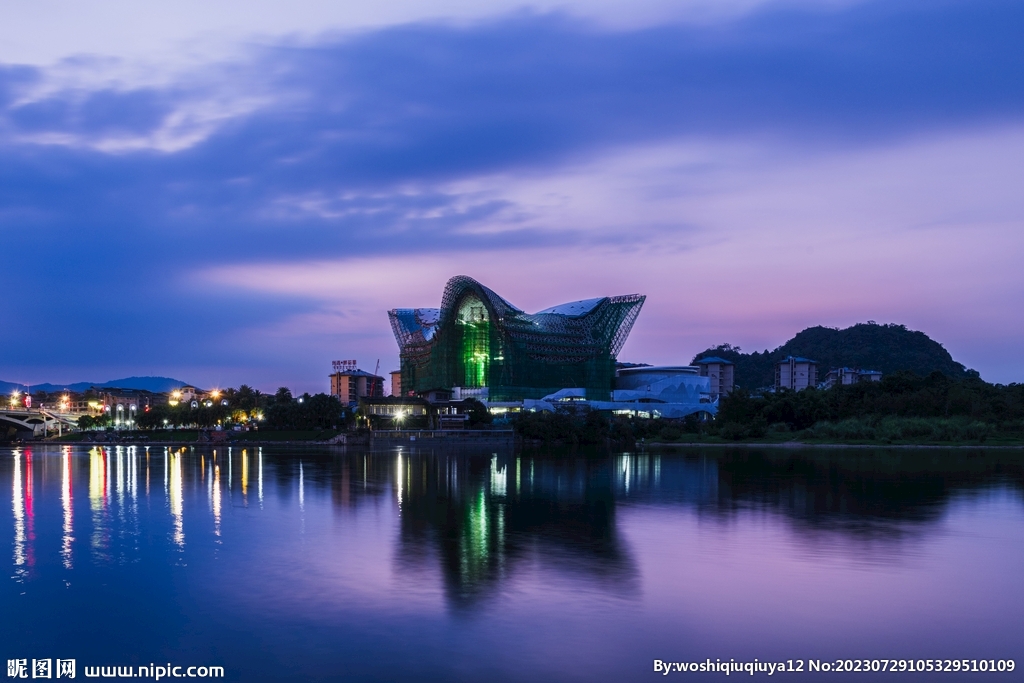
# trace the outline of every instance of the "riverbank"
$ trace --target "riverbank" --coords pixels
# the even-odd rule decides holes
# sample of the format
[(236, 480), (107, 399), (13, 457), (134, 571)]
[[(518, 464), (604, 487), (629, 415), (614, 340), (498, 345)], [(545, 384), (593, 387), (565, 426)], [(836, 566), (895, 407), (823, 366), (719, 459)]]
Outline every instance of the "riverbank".
[(851, 443), (836, 442), (832, 443), (820, 442), (785, 441), (710, 441), (673, 442), (669, 441), (650, 441), (638, 442), (638, 446), (645, 448), (695, 448), (712, 447), (733, 448), (814, 449), (826, 448), (847, 449), (923, 449), (946, 450), (954, 449), (975, 450), (979, 449), (996, 450), (1024, 450), (1024, 442), (1014, 444), (978, 443)]
[(310, 446), (334, 445), (338, 446), (375, 444), (385, 446), (409, 443), (512, 443), (516, 439), (512, 430), (385, 430), (350, 432), (335, 430), (236, 432), (201, 432), (197, 430), (164, 430), (147, 433), (135, 432), (83, 432), (46, 439), (32, 443), (69, 444), (96, 446), (156, 446), (160, 447), (205, 446), (269, 446), (273, 445)]
[[(88, 438), (95, 433), (82, 432), (30, 443), (71, 444), (94, 446), (153, 446), (160, 447), (213, 446), (233, 446), (237, 447), (286, 445), (290, 446), (355, 445), (368, 445), (372, 442), (381, 446), (409, 444), (445, 444), (475, 442), (514, 443), (527, 446), (573, 445), (560, 440), (525, 439), (509, 430), (402, 430), (359, 433), (330, 430), (242, 432), (223, 432), (225, 440), (200, 440), (200, 432), (196, 430), (169, 430), (155, 433), (125, 435), (118, 438)], [(844, 448), (987, 449), (1024, 450), (1024, 439), (995, 437), (982, 440), (951, 441), (919, 440), (817, 440), (790, 433), (770, 433), (764, 437), (733, 440), (714, 435), (682, 433), (676, 440), (660, 437), (635, 439), (635, 448), (737, 447), (794, 449), (809, 448)], [(618, 441), (603, 443), (614, 450), (632, 450), (634, 442)]]
[(677, 439), (652, 438), (638, 440), (638, 445), (673, 447), (712, 446), (729, 447), (790, 448), (933, 448), (940, 449), (961, 448), (1024, 449), (1024, 439), (1013, 436), (996, 436), (983, 439), (970, 439), (951, 441), (928, 439), (902, 439), (898, 440), (874, 439), (817, 439), (791, 433), (770, 433), (762, 437), (738, 439), (730, 439), (714, 435), (683, 434)]

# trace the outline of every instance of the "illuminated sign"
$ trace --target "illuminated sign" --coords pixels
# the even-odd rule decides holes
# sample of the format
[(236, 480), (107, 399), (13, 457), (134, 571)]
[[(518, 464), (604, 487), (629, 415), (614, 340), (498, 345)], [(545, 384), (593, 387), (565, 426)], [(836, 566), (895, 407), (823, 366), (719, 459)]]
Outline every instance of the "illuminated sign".
[(357, 366), (357, 360), (335, 360), (331, 362), (334, 372), (350, 372), (356, 370)]

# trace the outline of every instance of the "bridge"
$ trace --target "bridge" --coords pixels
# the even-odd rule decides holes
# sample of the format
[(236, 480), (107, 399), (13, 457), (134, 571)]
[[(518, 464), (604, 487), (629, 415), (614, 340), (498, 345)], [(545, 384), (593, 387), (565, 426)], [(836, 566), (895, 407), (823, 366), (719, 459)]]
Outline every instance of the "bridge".
[(75, 427), (79, 414), (59, 413), (44, 409), (35, 410), (24, 408), (0, 408), (0, 441), (6, 441), (16, 439), (32, 439), (44, 436), (50, 431), (62, 431), (65, 427)]

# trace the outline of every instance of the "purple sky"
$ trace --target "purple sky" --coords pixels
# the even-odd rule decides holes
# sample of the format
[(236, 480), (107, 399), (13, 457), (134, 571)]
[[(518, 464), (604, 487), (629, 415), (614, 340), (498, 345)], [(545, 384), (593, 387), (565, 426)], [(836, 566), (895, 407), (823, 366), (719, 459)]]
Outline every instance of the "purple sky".
[(894, 321), (924, 331), (989, 382), (1024, 380), (1024, 267), (1024, 8), (1012, 2), (723, 2), (434, 3), (224, 2), (213, 9), (189, 1), (153, 10), (125, 0), (110, 0), (100, 10), (65, 1), (17, 5), (0, 27), (0, 218), (7, 290), (0, 316), (4, 336), (0, 379), (25, 383), (99, 381), (130, 375), (168, 375), (203, 386), (251, 384), (263, 389), (325, 390), (332, 359), (356, 358), (364, 369), (397, 369), (397, 349), (384, 312), (393, 307), (437, 306), (447, 278), (470, 274), (529, 313), (568, 300), (640, 292), (649, 297), (620, 360), (685, 364), (697, 352), (726, 341), (751, 350), (777, 347), (805, 326)]

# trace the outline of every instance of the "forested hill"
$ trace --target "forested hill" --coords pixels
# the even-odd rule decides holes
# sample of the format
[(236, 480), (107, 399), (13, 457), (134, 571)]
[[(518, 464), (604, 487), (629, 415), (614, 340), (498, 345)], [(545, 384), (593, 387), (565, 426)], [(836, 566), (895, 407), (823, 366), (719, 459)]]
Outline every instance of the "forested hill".
[(942, 346), (922, 332), (909, 330), (904, 325), (890, 324), (860, 323), (845, 329), (837, 329), (818, 326), (805, 329), (783, 345), (771, 351), (743, 353), (740, 348), (725, 344), (697, 354), (693, 359), (694, 363), (705, 357), (716, 356), (736, 363), (735, 380), (737, 385), (751, 389), (773, 385), (775, 363), (790, 355), (817, 360), (820, 380), (830, 368), (846, 367), (877, 370), (887, 374), (906, 369), (924, 377), (936, 370), (951, 378), (964, 378), (970, 372), (961, 364), (956, 362)]

